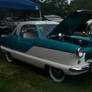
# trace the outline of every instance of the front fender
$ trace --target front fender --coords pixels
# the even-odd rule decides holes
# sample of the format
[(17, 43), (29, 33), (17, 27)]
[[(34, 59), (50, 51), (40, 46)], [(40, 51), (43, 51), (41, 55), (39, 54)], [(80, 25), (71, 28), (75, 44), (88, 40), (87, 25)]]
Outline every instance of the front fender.
[(81, 47), (78, 45), (77, 45), (71, 43), (59, 41), (49, 39), (39, 38), (35, 40), (34, 45), (37, 46), (46, 48), (58, 50), (71, 53), (76, 53), (76, 51), (79, 50), (77, 49)]

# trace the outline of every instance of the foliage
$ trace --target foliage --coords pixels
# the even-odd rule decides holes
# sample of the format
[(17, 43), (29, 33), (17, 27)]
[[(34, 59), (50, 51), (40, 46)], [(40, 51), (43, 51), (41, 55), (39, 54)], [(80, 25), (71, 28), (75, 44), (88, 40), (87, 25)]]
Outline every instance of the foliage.
[(46, 15), (55, 14), (59, 15), (63, 17), (64, 16), (68, 13), (68, 9), (69, 5), (68, 6), (67, 0), (46, 0), (46, 2), (44, 3), (40, 3), (39, 0), (31, 0), (31, 1), (39, 3), (41, 6), (42, 15)]
[(92, 8), (92, 0), (73, 0), (71, 4), (70, 5), (71, 11), (83, 9), (91, 10)]

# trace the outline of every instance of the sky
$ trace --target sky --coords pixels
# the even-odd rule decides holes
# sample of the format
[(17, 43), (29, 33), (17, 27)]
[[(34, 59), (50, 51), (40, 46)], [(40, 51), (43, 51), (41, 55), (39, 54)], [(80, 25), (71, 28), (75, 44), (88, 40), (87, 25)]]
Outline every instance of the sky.
[(70, 2), (73, 0), (68, 0), (69, 5), (70, 3)]

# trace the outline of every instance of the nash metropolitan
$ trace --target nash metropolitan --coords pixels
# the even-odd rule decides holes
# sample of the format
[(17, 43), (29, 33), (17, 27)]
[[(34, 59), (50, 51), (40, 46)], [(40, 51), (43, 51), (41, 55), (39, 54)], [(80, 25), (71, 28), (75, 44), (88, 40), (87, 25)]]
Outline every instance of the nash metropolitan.
[[(36, 66), (41, 68), (45, 68), (48, 69), (49, 74), (52, 79), (57, 82), (62, 82), (64, 79), (66, 74), (67, 75), (79, 75), (89, 71), (88, 70), (91, 68), (92, 58), (91, 60), (92, 50), (92, 40), (91, 36), (82, 36), (76, 35), (78, 36), (71, 34), (76, 30), (92, 17), (88, 15), (90, 14), (84, 11), (78, 11), (73, 14), (73, 13), (66, 18), (58, 25), (59, 24), (55, 22), (43, 21), (38, 21), (24, 22), (19, 24), (15, 29), (12, 34), (6, 35), (2, 35), (1, 38), (2, 42), (1, 45), (1, 49), (5, 52), (5, 56), (8, 62), (12, 62), (14, 58), (22, 61)], [(73, 21), (70, 20), (73, 18)], [(86, 31), (85, 35), (87, 33)], [(75, 15), (76, 17), (73, 16)]]

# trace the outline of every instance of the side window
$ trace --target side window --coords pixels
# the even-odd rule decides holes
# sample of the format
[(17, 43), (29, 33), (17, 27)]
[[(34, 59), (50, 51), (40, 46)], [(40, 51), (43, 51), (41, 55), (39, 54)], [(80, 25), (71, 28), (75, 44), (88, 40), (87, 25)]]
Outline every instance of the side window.
[(30, 38), (34, 39), (38, 37), (37, 31), (36, 30), (36, 26), (34, 25), (24, 25), (21, 29), (20, 35), (24, 38)]

